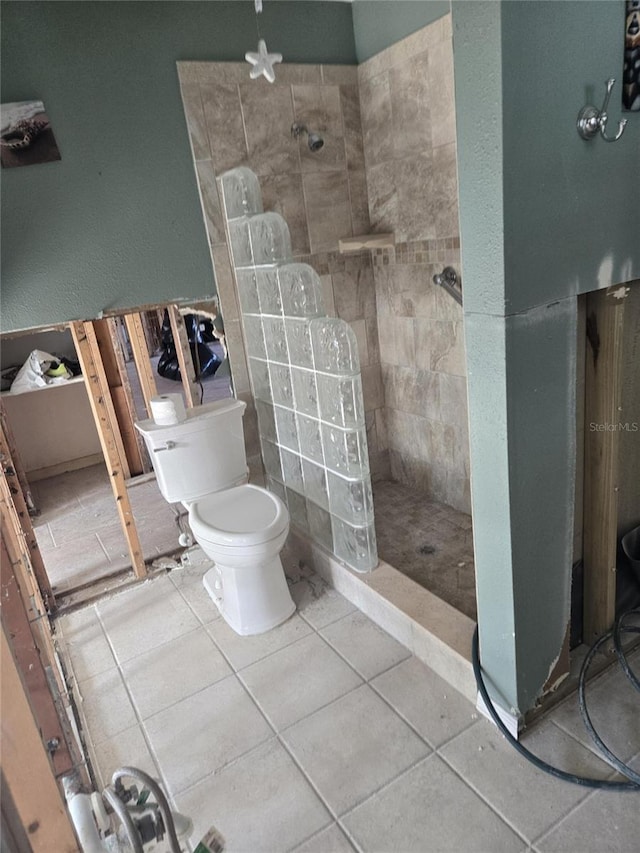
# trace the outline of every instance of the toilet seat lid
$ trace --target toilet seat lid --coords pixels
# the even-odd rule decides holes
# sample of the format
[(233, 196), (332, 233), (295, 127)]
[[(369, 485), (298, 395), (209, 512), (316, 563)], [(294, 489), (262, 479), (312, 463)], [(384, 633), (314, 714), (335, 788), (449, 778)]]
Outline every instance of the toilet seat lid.
[(279, 536), (286, 528), (289, 522), (288, 512), (285, 506), (277, 496), (260, 487), (249, 484), (244, 484), (239, 486), (209, 495), (193, 503), (189, 511), (189, 522), (196, 537), (200, 534), (205, 539), (230, 546), (238, 547), (266, 542)]

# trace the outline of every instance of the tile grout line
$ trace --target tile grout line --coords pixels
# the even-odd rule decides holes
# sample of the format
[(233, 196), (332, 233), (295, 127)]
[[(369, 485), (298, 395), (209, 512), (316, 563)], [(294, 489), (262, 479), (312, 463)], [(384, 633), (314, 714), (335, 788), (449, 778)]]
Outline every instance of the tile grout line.
[[(104, 785), (103, 775), (96, 758), (95, 766), (89, 751), (96, 753), (101, 744), (96, 743), (85, 716), (83, 707), (84, 699), (80, 686), (82, 682), (103, 674), (101, 671), (86, 679), (79, 680), (77, 676), (69, 647), (69, 639), (60, 625), (60, 637), (58, 641), (58, 649), (68, 669), (65, 679), (66, 690), (73, 696), (73, 705), (76, 711), (76, 723), (85, 754), (83, 755), (84, 761), (91, 769), (89, 776), (96, 782), (100, 779)], [(110, 650), (115, 666), (104, 671), (105, 673), (117, 667), (117, 659), (99, 615), (97, 605), (93, 604), (87, 609), (93, 609), (97, 623)], [(64, 645), (64, 656), (60, 647), (60, 638)], [(101, 743), (106, 743), (110, 738)]]
[[(298, 769), (307, 783), (311, 788), (329, 813), (339, 825), (341, 829), (343, 828), (337, 813), (329, 804), (319, 790), (309, 774), (302, 765), (284, 738), (283, 733), (304, 720), (307, 719), (320, 711), (328, 707), (335, 702), (339, 701), (368, 682), (365, 681), (355, 686), (350, 690), (338, 697), (314, 710), (309, 714), (286, 727), (281, 731), (277, 729), (267, 714), (262, 708), (245, 683), (239, 672), (234, 669), (234, 673), (245, 690), (248, 696), (258, 709), (274, 732), (280, 744), (285, 750), (294, 764)], [(333, 647), (320, 635), (319, 630), (315, 629), (314, 626), (310, 625), (313, 631), (333, 650)], [(362, 676), (346, 661), (345, 662), (362, 680)], [(218, 647), (220, 651), (232, 667), (231, 662), (224, 653), (220, 646)], [(422, 756), (411, 766), (414, 766), (428, 756)], [(293, 645), (296, 642), (300, 642), (304, 637), (289, 644), (283, 648)], [(346, 836), (351, 838), (350, 833), (345, 831)], [(357, 845), (357, 849), (360, 850), (359, 845)], [(340, 654), (339, 657), (344, 660)], [(423, 742), (425, 740), (420, 738)], [(345, 614), (346, 616), (351, 614)]]
[(439, 754), (442, 749), (454, 742), (473, 727), (479, 725), (485, 717), (480, 716), (478, 712), (474, 710), (471, 716), (471, 721), (463, 729), (448, 737), (433, 749)]
[(436, 750), (435, 754), (464, 785), (487, 806), (494, 815), (506, 826), (510, 829), (529, 847), (532, 842), (524, 836), (523, 832), (516, 827), (511, 821), (500, 813), (487, 798), (480, 789), (477, 788), (459, 772), (447, 758)]
[[(472, 720), (462, 731), (458, 732), (437, 746), (432, 744), (425, 735), (421, 734), (411, 721), (406, 718), (398, 709), (394, 708), (390, 701), (380, 691), (378, 687), (370, 682), (366, 682), (376, 694), (431, 750), (434, 753), (438, 753), (439, 749), (452, 741), (476, 724), (479, 720)], [(384, 672), (389, 672), (392, 667)]]
[[(610, 776), (614, 775), (619, 772), (613, 765), (608, 762), (603, 753), (598, 750), (595, 742), (590, 739), (584, 742), (579, 739), (574, 732), (563, 726), (553, 718), (553, 708), (551, 713), (547, 718), (548, 722), (556, 728), (563, 734), (568, 737), (577, 744), (591, 753), (596, 757), (608, 768), (612, 771)], [(634, 752), (627, 760), (632, 760), (635, 756)], [(624, 774), (619, 774), (622, 779)]]
[(340, 814), (338, 819), (341, 823), (347, 817), (351, 815), (362, 806), (381, 793), (393, 784), (422, 764), (434, 757), (437, 754), (433, 751), (428, 754), (422, 756), (405, 768), (400, 771), (391, 778), (387, 780), (376, 789), (365, 796), (361, 801), (350, 807)]
[(231, 661), (213, 637), (211, 637), (212, 641), (228, 664), (232, 669), (233, 675), (237, 680), (254, 706), (265, 720), (267, 724), (274, 733), (275, 738), (283, 748), (298, 769), (301, 773), (305, 781), (326, 809), (329, 815), (335, 819), (336, 817), (328, 804), (317, 789), (309, 776), (292, 753), (269, 717), (252, 694)]
[(119, 674), (122, 681), (130, 704), (137, 722), (144, 741), (159, 777), (162, 781), (167, 795), (171, 796), (169, 793), (169, 788), (166, 777), (162, 771), (159, 760), (149, 738), (143, 721), (139, 713), (130, 690), (119, 660), (117, 656), (112, 642), (97, 606), (96, 607), (96, 612), (110, 648), (114, 657)]
[[(552, 713), (550, 717), (548, 717), (549, 721), (564, 734), (569, 737), (578, 744), (590, 752), (603, 762), (606, 766), (611, 768), (612, 772), (616, 770), (605, 758), (603, 754), (597, 748), (596, 744), (590, 739), (587, 741), (582, 741), (577, 737), (576, 733), (555, 720), (556, 719), (551, 719)], [(634, 758), (633, 754), (630, 758)], [(572, 698), (570, 695), (568, 699)]]
[(536, 847), (539, 842), (543, 840), (554, 831), (568, 818), (588, 801), (596, 796), (598, 792), (597, 790), (589, 790), (585, 796), (571, 807), (567, 813), (561, 816), (549, 827), (529, 842), (532, 847)]
[(95, 535), (97, 539), (99, 544), (103, 551), (108, 562), (112, 564), (112, 561), (108, 552), (98, 533), (96, 531)]

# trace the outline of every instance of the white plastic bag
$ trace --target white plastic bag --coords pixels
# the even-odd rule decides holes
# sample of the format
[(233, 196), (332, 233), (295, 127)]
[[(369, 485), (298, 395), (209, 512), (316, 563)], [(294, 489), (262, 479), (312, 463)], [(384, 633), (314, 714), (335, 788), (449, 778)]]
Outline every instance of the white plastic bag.
[(10, 394), (17, 394), (22, 393), (50, 385), (66, 383), (73, 376), (67, 369), (65, 374), (53, 377), (46, 375), (47, 370), (55, 363), (59, 361), (55, 356), (41, 350), (34, 350), (30, 354), (26, 362), (19, 371), (10, 388)]

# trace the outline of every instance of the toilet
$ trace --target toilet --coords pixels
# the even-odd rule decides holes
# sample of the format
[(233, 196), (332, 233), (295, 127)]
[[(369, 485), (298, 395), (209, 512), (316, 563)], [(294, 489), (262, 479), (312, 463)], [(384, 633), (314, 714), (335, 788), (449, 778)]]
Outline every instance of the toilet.
[(248, 482), (242, 421), (246, 404), (232, 398), (187, 410), (185, 421), (171, 425), (158, 425), (152, 418), (135, 424), (144, 438), (163, 497), (170, 503), (182, 502), (189, 512), (189, 525), (198, 544), (215, 565), (203, 578), (204, 586), (227, 623), (240, 635), (260, 634), (284, 622), (295, 610), (280, 558), (280, 553), (289, 532), (289, 516), (287, 508), (275, 494)]

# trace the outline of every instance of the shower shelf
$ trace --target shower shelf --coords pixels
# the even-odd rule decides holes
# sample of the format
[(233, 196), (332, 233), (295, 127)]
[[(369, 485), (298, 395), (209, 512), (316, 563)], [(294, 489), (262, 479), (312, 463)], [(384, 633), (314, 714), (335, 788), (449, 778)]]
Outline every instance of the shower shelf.
[(377, 234), (362, 235), (339, 240), (339, 252), (342, 254), (367, 250), (380, 249), (389, 249), (395, 247), (395, 235), (392, 233), (375, 233)]

